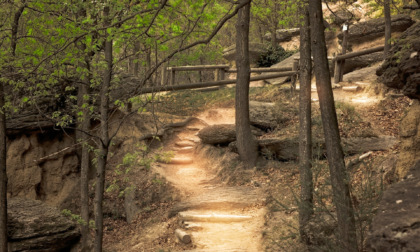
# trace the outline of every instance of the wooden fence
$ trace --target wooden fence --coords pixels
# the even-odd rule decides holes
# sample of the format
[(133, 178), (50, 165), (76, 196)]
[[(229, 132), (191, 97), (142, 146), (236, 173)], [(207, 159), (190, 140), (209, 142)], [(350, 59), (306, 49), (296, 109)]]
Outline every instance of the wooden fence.
[[(179, 90), (223, 86), (229, 84), (236, 84), (236, 79), (226, 79), (226, 73), (236, 73), (237, 69), (233, 68), (229, 68), (229, 65), (198, 65), (194, 66), (180, 66), (164, 68), (162, 69), (161, 86), (143, 88), (140, 92), (141, 94), (166, 91), (174, 91)], [(270, 74), (251, 77), (250, 81), (257, 81), (289, 76), (292, 77), (292, 88), (297, 79), (299, 62), (300, 58), (296, 57), (294, 60), (292, 67), (274, 68), (251, 68), (251, 73), (262, 73), (269, 72), (275, 74)], [(334, 58), (328, 57), (335, 64), (334, 81), (336, 83), (342, 81), (343, 73), (343, 69), (345, 64), (345, 60), (356, 57), (382, 51), (384, 50), (384, 46), (381, 46), (365, 50), (343, 54), (340, 54)], [(211, 71), (211, 70), (215, 72), (214, 81), (186, 84), (175, 85), (175, 77), (177, 71)], [(169, 78), (169, 85), (165, 85), (165, 81), (168, 76)]]
[(360, 56), (382, 51), (384, 50), (384, 46), (380, 46), (373, 48), (344, 54), (341, 54), (335, 57), (333, 61), (335, 64), (334, 79), (334, 83), (338, 83), (342, 81), (343, 81), (343, 71), (345, 64), (345, 60), (348, 59)]

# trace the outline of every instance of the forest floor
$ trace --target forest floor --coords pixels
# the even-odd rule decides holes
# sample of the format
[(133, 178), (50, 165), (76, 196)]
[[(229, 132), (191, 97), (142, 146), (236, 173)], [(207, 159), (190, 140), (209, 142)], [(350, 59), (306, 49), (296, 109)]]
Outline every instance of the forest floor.
[[(205, 92), (184, 91), (158, 97), (159, 111), (182, 116), (194, 116), (198, 119), (176, 130), (162, 140), (162, 151), (176, 153), (170, 163), (155, 163), (152, 170), (159, 174), (175, 189), (174, 202), (146, 215), (147, 217), (129, 224), (121, 220), (108, 220), (105, 232), (105, 251), (302, 251), (297, 228), (297, 197), (299, 190), (299, 176), (297, 163), (293, 161), (281, 162), (262, 156), (254, 170), (243, 170), (236, 154), (229, 152), (224, 146), (210, 147), (201, 145), (196, 133), (207, 124), (234, 123), (234, 88), (226, 88), (213, 92)], [(397, 94), (391, 94), (366, 75), (366, 81), (340, 83), (334, 90), (341, 137), (360, 137), (384, 135), (398, 136), (399, 122), (410, 104), (410, 100)], [(371, 219), (374, 214), (380, 193), (388, 183), (377, 170), (378, 165), (390, 155), (398, 152), (398, 145), (390, 150), (372, 152), (371, 156), (351, 172), (352, 186), (352, 195), (356, 210), (360, 246), (362, 246)], [(252, 87), (250, 94), (251, 100), (275, 102), (279, 112), (289, 119), (276, 129), (268, 132), (263, 137), (289, 135), (297, 135), (298, 125), (298, 98), (291, 95), (289, 89), (283, 86)], [(316, 211), (320, 213), (333, 211), (330, 196), (331, 190), (329, 183), (328, 167), (325, 160), (318, 160), (313, 163)], [(322, 136), (322, 128), (316, 92), (313, 92), (313, 131), (315, 136)], [(192, 242), (187, 244), (180, 243), (174, 235), (175, 229), (184, 229), (192, 236)], [(334, 231), (322, 234), (327, 241), (319, 241), (325, 251), (334, 246), (331, 242)], [(358, 86), (356, 91), (344, 91), (342, 86)], [(346, 157), (347, 161), (355, 157)]]

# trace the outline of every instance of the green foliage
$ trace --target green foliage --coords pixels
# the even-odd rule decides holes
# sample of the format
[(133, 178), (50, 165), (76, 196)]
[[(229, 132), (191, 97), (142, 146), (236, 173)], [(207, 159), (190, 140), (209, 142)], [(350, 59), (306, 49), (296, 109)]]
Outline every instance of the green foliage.
[(261, 55), (259, 61), (258, 59), (257, 66), (260, 67), (269, 67), (293, 55), (297, 51), (286, 51), (283, 47), (279, 46), (275, 48), (274, 48), (270, 45), (265, 53)]
[[(127, 153), (122, 157), (122, 162), (115, 167), (114, 173), (115, 175), (113, 180), (110, 184), (106, 189), (106, 193), (111, 193), (116, 192), (118, 195), (118, 197), (123, 197), (127, 193), (135, 189), (135, 185), (131, 184), (130, 177), (134, 169), (143, 169), (147, 171), (151, 169), (152, 164), (156, 162), (164, 162), (169, 163), (171, 159), (174, 155), (173, 152), (162, 152), (161, 150), (155, 151), (157, 152), (150, 156), (150, 150), (148, 146), (144, 144), (137, 144), (135, 147), (136, 151)], [(159, 183), (158, 179), (157, 181), (153, 180), (153, 182)]]
[(86, 221), (84, 221), (80, 215), (74, 214), (69, 210), (67, 209), (63, 209), (61, 213), (66, 217), (70, 218), (71, 220), (75, 221), (80, 225), (87, 225)]

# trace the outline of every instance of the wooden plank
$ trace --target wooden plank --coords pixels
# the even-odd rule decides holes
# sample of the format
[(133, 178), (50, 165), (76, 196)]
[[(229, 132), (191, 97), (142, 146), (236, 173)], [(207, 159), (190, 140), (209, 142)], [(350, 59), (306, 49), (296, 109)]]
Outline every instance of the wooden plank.
[(360, 56), (373, 53), (382, 51), (384, 50), (384, 46), (380, 46), (378, 47), (377, 47), (365, 50), (349, 53), (342, 55), (337, 56), (335, 59), (336, 61), (340, 61), (343, 60)]
[(341, 90), (355, 92), (359, 90), (359, 86), (346, 86), (341, 88), (343, 89)]
[[(282, 68), (252, 68), (251, 67), (250, 72), (255, 73), (272, 72), (281, 72), (292, 71), (292, 67), (284, 67)], [(237, 71), (237, 69), (236, 68), (233, 68), (226, 70), (226, 72), (231, 73), (236, 73)]]
[[(160, 86), (144, 88), (135, 93), (137, 95), (141, 94), (150, 93), (168, 91), (173, 91), (189, 89), (202, 88), (216, 86), (221, 86), (229, 84), (236, 84), (236, 79), (232, 79), (234, 80), (228, 80), (214, 81), (199, 83), (186, 84), (173, 86)], [(256, 81), (269, 79), (295, 75), (298, 72), (294, 71), (290, 71), (288, 72), (284, 72), (280, 73), (263, 75), (251, 77), (249, 81)]]
[(184, 221), (188, 221), (207, 222), (240, 222), (250, 220), (252, 219), (252, 216), (240, 215), (231, 215), (211, 214), (189, 214), (191, 213), (180, 212), (179, 214), (179, 218)]
[(171, 67), (172, 70), (177, 71), (190, 71), (207, 70), (211, 70), (225, 68), (229, 68), (229, 65), (196, 65), (194, 66), (177, 66)]

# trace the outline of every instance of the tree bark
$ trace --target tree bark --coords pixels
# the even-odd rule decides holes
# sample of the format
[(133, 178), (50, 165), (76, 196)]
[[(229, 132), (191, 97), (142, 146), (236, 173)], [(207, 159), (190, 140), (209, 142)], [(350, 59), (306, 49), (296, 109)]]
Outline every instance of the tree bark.
[[(90, 164), (88, 142), (88, 135), (84, 132), (88, 132), (90, 129), (90, 118), (88, 106), (89, 106), (89, 101), (84, 98), (89, 95), (89, 89), (91, 77), (90, 73), (84, 83), (79, 86), (78, 99), (78, 106), (79, 110), (83, 113), (81, 120), (78, 126), (79, 130), (77, 142), (81, 144), (81, 151), (80, 155), (81, 159), (80, 163), (81, 171), (81, 176), (80, 180), (81, 188), (81, 208), (80, 212), (82, 218), (85, 223), (81, 227), (81, 235), (82, 233), (81, 243), (82, 251), (87, 251), (88, 242), (89, 234), (89, 190), (88, 185), (89, 181), (88, 176), (90, 168)], [(85, 60), (87, 69), (90, 72), (90, 60)]]
[[(100, 130), (99, 153), (97, 166), (96, 177), (95, 204), (95, 224), (96, 228), (95, 245), (95, 252), (102, 252), (103, 232), (103, 200), (105, 176), (105, 167), (106, 169), (109, 141), (108, 119), (109, 101), (109, 90), (112, 76), (113, 60), (113, 49), (112, 45), (113, 41), (110, 39), (109, 34), (106, 34), (105, 49), (104, 47), (106, 65), (107, 65), (102, 85), (100, 99), (101, 99), (100, 106), (100, 122), (101, 120)], [(109, 15), (110, 7), (106, 6), (104, 9), (105, 25), (107, 26), (111, 24), (110, 16)]]
[(238, 71), (237, 74), (237, 81), (235, 103), (236, 134), (238, 151), (241, 159), (247, 168), (252, 168), (255, 164), (257, 159), (258, 153), (257, 151), (258, 147), (250, 128), (249, 109), (249, 90), (250, 74), (249, 51), (249, 32), (250, 10), (250, 0), (245, 1), (249, 3), (239, 10), (237, 23), (236, 26), (237, 35), (236, 42), (236, 46), (237, 54), (236, 63)]
[(344, 251), (353, 252), (358, 251), (354, 215), (349, 188), (349, 178), (346, 172), (337, 119), (335, 108), (330, 75), (328, 64), (324, 31), (321, 0), (311, 0), (309, 3), (311, 31), (312, 50), (313, 54), (317, 87), (318, 93), (327, 152), (327, 157), (330, 170), (330, 175), (333, 192), (333, 200), (336, 208), (338, 221), (338, 234), (340, 251)]
[(299, 210), (299, 225), (301, 238), (303, 242), (308, 243), (308, 240), (305, 228), (313, 213), (313, 181), (311, 159), (312, 161), (312, 142), (311, 119), (311, 84), (312, 68), (310, 36), (308, 3), (305, 0), (302, 7), (301, 5), (301, 13), (303, 17), (302, 24), (300, 30), (300, 85), (299, 108), (299, 160), (300, 182), (301, 188)]
[(384, 0), (384, 7), (385, 25), (385, 40), (384, 57), (385, 59), (388, 55), (391, 47), (391, 15), (390, 4), (390, 0)]
[(5, 105), (4, 94), (4, 83), (0, 81), (0, 251), (7, 251), (8, 238), (7, 233), (7, 183), (6, 160), (6, 119), (4, 105)]

